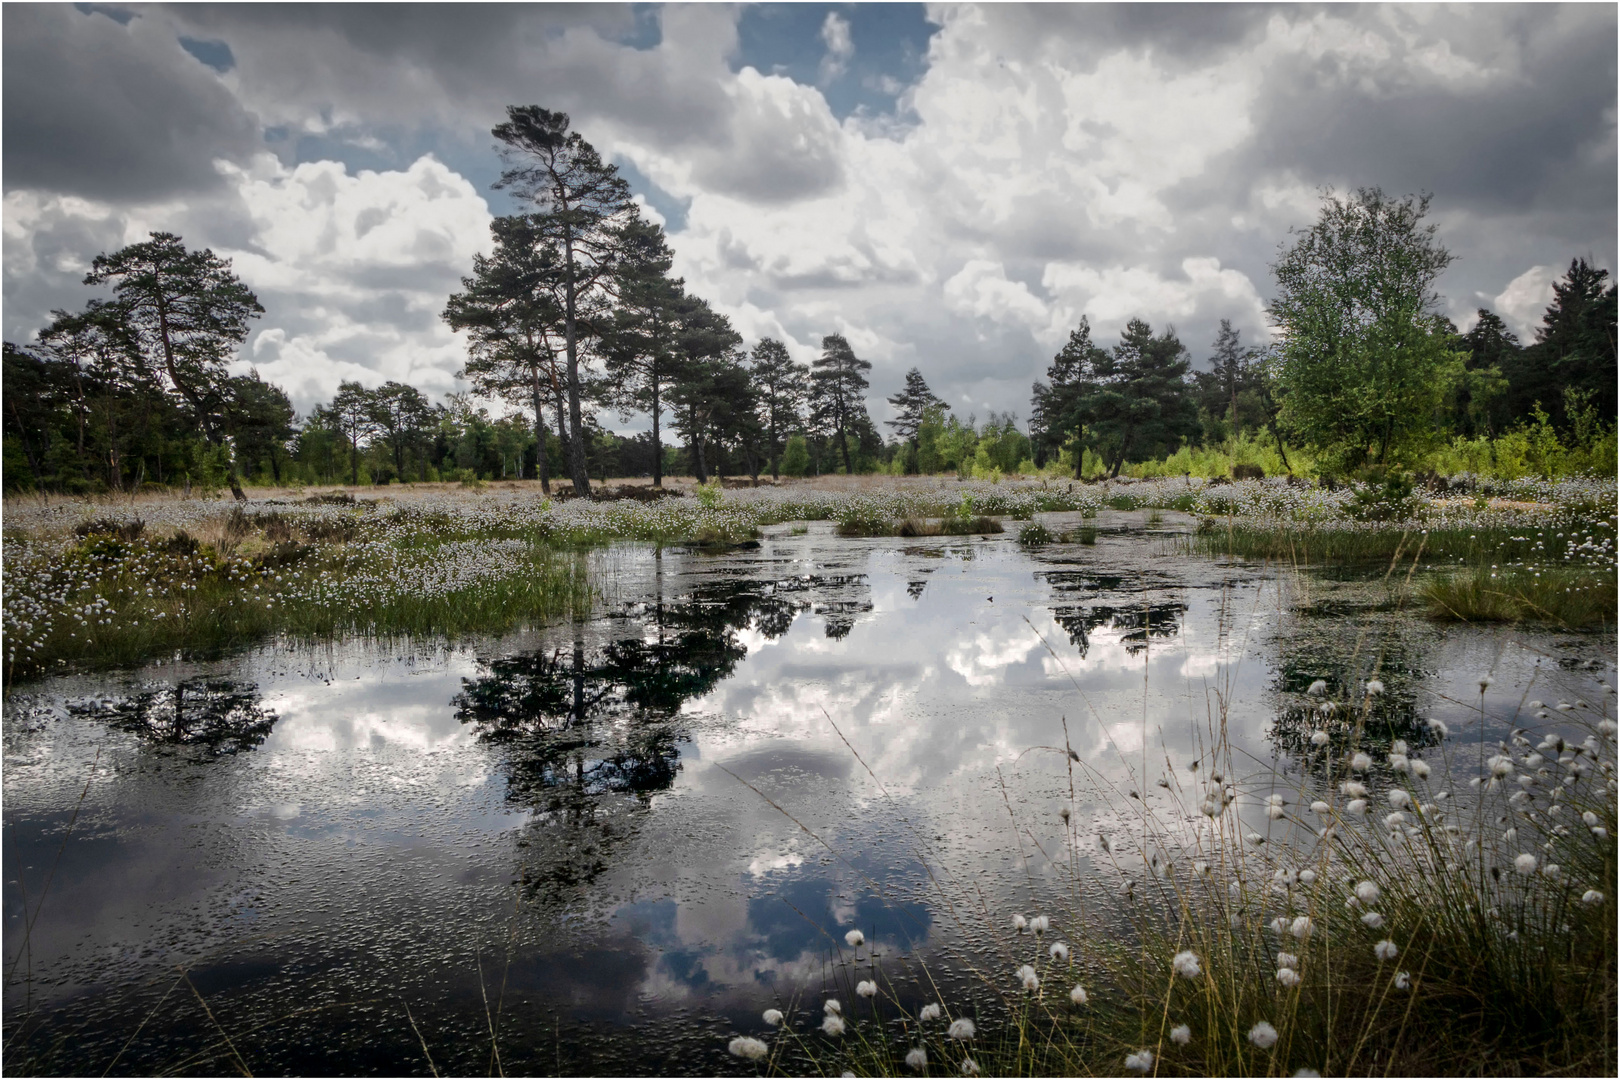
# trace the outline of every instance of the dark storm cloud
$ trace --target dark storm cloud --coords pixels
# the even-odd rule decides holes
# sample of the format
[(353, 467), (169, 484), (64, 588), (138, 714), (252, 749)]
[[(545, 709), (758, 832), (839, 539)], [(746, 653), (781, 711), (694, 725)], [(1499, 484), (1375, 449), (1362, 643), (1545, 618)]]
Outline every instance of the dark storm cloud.
[(1614, 175), (1613, 147), (1604, 161), (1579, 162), (1578, 153), (1612, 131), (1615, 77), (1615, 8), (1605, 6), (1587, 26), (1545, 43), (1531, 42), (1527, 78), (1497, 78), (1480, 85), (1437, 85), (1428, 79), (1413, 86), (1409, 71), (1390, 70), (1358, 78), (1330, 60), (1312, 64), (1302, 58), (1278, 64), (1268, 81), (1255, 118), (1257, 133), (1246, 154), (1234, 167), (1292, 168), (1308, 179), (1330, 182), (1352, 177), (1399, 191), (1429, 190), (1478, 209), (1528, 205), (1547, 184), (1575, 169)]
[(122, 203), (146, 201), (216, 187), (219, 179), (212, 164), (214, 158), (240, 159), (258, 144), (256, 124), (211, 69), (184, 51), (176, 39), (138, 17), (122, 24), (100, 13), (84, 14), (67, 5), (6, 4), (4, 8), (4, 177), (6, 190), (33, 189), (81, 195)]

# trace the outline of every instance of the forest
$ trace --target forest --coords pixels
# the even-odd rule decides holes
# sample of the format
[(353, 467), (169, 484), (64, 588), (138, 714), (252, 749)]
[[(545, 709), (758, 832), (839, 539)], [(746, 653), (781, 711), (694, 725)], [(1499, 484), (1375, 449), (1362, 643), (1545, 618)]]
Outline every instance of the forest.
[[(642, 216), (625, 180), (557, 111), (516, 106), (493, 132), (506, 165), (498, 184), (528, 211), (494, 219), (487, 253), (479, 255), (441, 315), (469, 344), (462, 377), (471, 389), (436, 402), (410, 384), (343, 382), (330, 400), (299, 416), (282, 387), (230, 370), (263, 306), (226, 260), (166, 232), (96, 258), (83, 284), (104, 290), (78, 311), (58, 310), (30, 344), (4, 343), (4, 483), (6, 492), (97, 493), (246, 487), (525, 479), (582, 496), (607, 477), (770, 477), (857, 473), (1072, 476), (1227, 475), (1236, 465), (1323, 479), (1379, 479), (1392, 472), (1505, 477), (1616, 473), (1616, 289), (1607, 271), (1574, 257), (1531, 341), (1522, 341), (1488, 309), (1464, 332), (1439, 312), (1435, 282), (1452, 258), (1425, 220), (1428, 196), (1393, 198), (1374, 188), (1325, 198), (1317, 223), (1279, 251), (1269, 309), (1274, 342), (1248, 348), (1227, 319), (1201, 359), (1170, 327), (1132, 318), (1112, 346), (1097, 342), (1084, 318), (1032, 391), (1027, 425), (1012, 413), (959, 417), (914, 366), (891, 397), (895, 418), (875, 423), (866, 403), (872, 368), (839, 333), (827, 333), (813, 362), (796, 363), (781, 340), (745, 341), (726, 318), (676, 276), (665, 230)], [(607, 424), (646, 416), (650, 430), (625, 437)]]

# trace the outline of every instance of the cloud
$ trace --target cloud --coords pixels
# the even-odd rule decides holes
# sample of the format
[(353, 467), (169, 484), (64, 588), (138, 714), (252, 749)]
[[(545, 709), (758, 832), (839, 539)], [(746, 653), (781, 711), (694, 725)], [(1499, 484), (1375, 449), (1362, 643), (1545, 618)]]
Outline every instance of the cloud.
[(187, 52), (170, 32), (139, 15), (123, 25), (101, 14), (80, 14), (72, 5), (6, 5), (1, 14), (4, 30), (4, 174), (6, 191), (25, 189), (77, 195), (126, 204), (215, 188), (219, 182), (214, 159), (243, 160), (260, 142), (257, 121), (214, 72)]
[(1553, 284), (1561, 275), (1556, 267), (1536, 265), (1513, 279), (1501, 293), (1494, 297), (1495, 312), (1524, 340), (1529, 340), (1533, 335), (1534, 328), (1540, 325), (1543, 314), (1554, 298)]
[(264, 154), (248, 169), (225, 170), (254, 226), (250, 244), (231, 254), (235, 271), (258, 293), (267, 313), (247, 355), (263, 376), (286, 387), (300, 411), (330, 396), (340, 381), (351, 378), (373, 386), (390, 379), (411, 383), (436, 396), (456, 389), (454, 374), (465, 360), (465, 345), (439, 318), (446, 299), (470, 268), (473, 254), (487, 245), (490, 211), (471, 184), (428, 155), (403, 170), (352, 174), (336, 162), (305, 163), (289, 170)]
[[(476, 189), (496, 168), (486, 133), (507, 104), (537, 102), (569, 111), (578, 130), (632, 173), (669, 216), (677, 271), (753, 340), (768, 332), (804, 361), (837, 329), (874, 365), (870, 403), (876, 420), (913, 364), (945, 399), (1027, 410), (1027, 388), (1082, 314), (1105, 345), (1132, 315), (1175, 328), (1199, 357), (1222, 317), (1262, 341), (1271, 262), (1292, 228), (1310, 224), (1324, 189), (1430, 190), (1441, 241), (1459, 257), (1439, 285), (1458, 321), (1488, 296), (1523, 326), (1539, 317), (1539, 299), (1519, 299), (1526, 265), (1559, 266), (1578, 253), (1615, 264), (1615, 10), (1600, 6), (1425, 8), (963, 4), (933, 9), (925, 66), (868, 71), (883, 44), (861, 45), (860, 76), (898, 95), (893, 114), (834, 114), (826, 78), (857, 64), (850, 20), (836, 11), (807, 26), (799, 82), (739, 44), (736, 9), (695, 5), (660, 8), (650, 22), (621, 7), (196, 6), (144, 9), (126, 25), (66, 8), (6, 8), (6, 334), (31, 331), (49, 307), (83, 302), (72, 266), (152, 226), (234, 253), (272, 288), (259, 358), (313, 396), (340, 374), (414, 378), (442, 393), (459, 358), (435, 313), (488, 238)], [(63, 95), (40, 103), (11, 91), (36, 55), (58, 58), (87, 82), (84, 94), (47, 69), (38, 77)], [(142, 108), (110, 107), (141, 139), (128, 148), (95, 112), (116, 73)], [(184, 51), (179, 36), (227, 49), (235, 64), (221, 75)], [(266, 124), (289, 132), (275, 145), (243, 138)], [(404, 229), (398, 217), (419, 213), (426, 232)], [(278, 171), (258, 161), (270, 149), (283, 156)], [(58, 145), (41, 132), (83, 133)], [(428, 180), (455, 194), (431, 198)]]
[(830, 83), (842, 75), (855, 51), (851, 36), (850, 22), (834, 12), (828, 12), (819, 34), (827, 49), (820, 66), (821, 84)]

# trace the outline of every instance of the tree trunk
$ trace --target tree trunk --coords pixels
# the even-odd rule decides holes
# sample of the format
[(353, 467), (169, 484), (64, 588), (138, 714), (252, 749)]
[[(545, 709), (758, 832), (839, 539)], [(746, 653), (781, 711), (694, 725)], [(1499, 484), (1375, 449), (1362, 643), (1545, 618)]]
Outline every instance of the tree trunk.
[(651, 381), (652, 447), (653, 451), (652, 472), (652, 486), (662, 488), (662, 452), (660, 432), (660, 381), (655, 371)]
[(565, 238), (565, 254), (568, 277), (565, 295), (565, 337), (570, 425), (575, 435), (568, 448), (569, 468), (576, 495), (587, 498), (590, 494), (590, 481), (587, 473), (582, 434), (582, 417), (578, 371), (576, 310), (577, 288), (574, 248), (571, 235)]
[(1076, 449), (1075, 480), (1083, 480), (1084, 447), (1083, 434), (1083, 425), (1077, 429), (1075, 445)]
[(532, 369), (532, 400), (535, 417), (535, 429), (537, 441), (537, 470), (544, 495), (550, 495), (550, 484), (547, 457), (547, 447), (548, 433), (543, 419), (542, 402), (538, 366)]

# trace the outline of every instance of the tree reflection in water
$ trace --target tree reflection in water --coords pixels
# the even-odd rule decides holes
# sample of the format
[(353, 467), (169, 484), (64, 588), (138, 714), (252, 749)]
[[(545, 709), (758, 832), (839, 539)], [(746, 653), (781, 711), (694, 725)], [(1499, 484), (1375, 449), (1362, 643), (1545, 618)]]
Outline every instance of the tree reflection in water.
[[(1053, 618), (1067, 633), (1082, 658), (1088, 653), (1092, 631), (1105, 627), (1120, 632), (1119, 639), (1129, 655), (1136, 656), (1148, 647), (1151, 638), (1171, 638), (1178, 634), (1187, 605), (1179, 601), (1152, 598), (1170, 588), (1167, 583), (1155, 577), (1113, 575), (1064, 570), (1039, 573), (1052, 587), (1057, 602), (1051, 608)], [(1142, 596), (1140, 601), (1089, 603), (1073, 602), (1082, 597), (1098, 597), (1106, 595)]]
[(811, 609), (827, 618), (826, 636), (842, 637), (860, 612), (872, 610), (864, 575), (794, 577), (775, 581), (734, 578), (705, 581), (674, 601), (665, 601), (660, 573), (655, 602), (632, 609), (645, 633), (587, 648), (584, 621), (575, 621), (572, 647), (479, 661), (486, 674), (463, 681), (463, 690), (451, 701), (459, 720), (477, 727), (480, 739), (504, 747), (508, 801), (533, 809), (533, 820), (518, 843), (527, 850), (521, 880), (531, 893), (555, 900), (590, 882), (607, 867), (611, 849), (632, 831), (635, 815), (673, 784), (680, 767), (680, 706), (713, 690), (748, 655), (737, 631), (750, 628), (770, 640), (783, 636), (799, 613)]
[(71, 714), (95, 719), (136, 736), (144, 742), (161, 747), (194, 749), (212, 756), (234, 753), (259, 746), (270, 734), (278, 716), (260, 704), (259, 686), (223, 678), (197, 677), (170, 684), (152, 684), (128, 696), (72, 701), (65, 706)]
[[(1427, 632), (1399, 614), (1363, 611), (1362, 633), (1347, 633), (1344, 619), (1311, 613), (1299, 614), (1279, 632), (1276, 688), (1280, 705), (1269, 736), (1275, 746), (1313, 762), (1313, 770), (1327, 774), (1330, 759), (1341, 759), (1352, 744), (1381, 758), (1398, 738), (1414, 750), (1438, 743), (1438, 737), (1418, 712), (1418, 689), (1434, 673), (1426, 663), (1421, 639)], [(1316, 729), (1326, 731), (1330, 740), (1323, 752), (1309, 744), (1310, 736)], [(1320, 699), (1308, 695), (1309, 686), (1319, 678), (1328, 685)], [(1367, 694), (1366, 682), (1375, 679), (1384, 685), (1382, 694)]]

